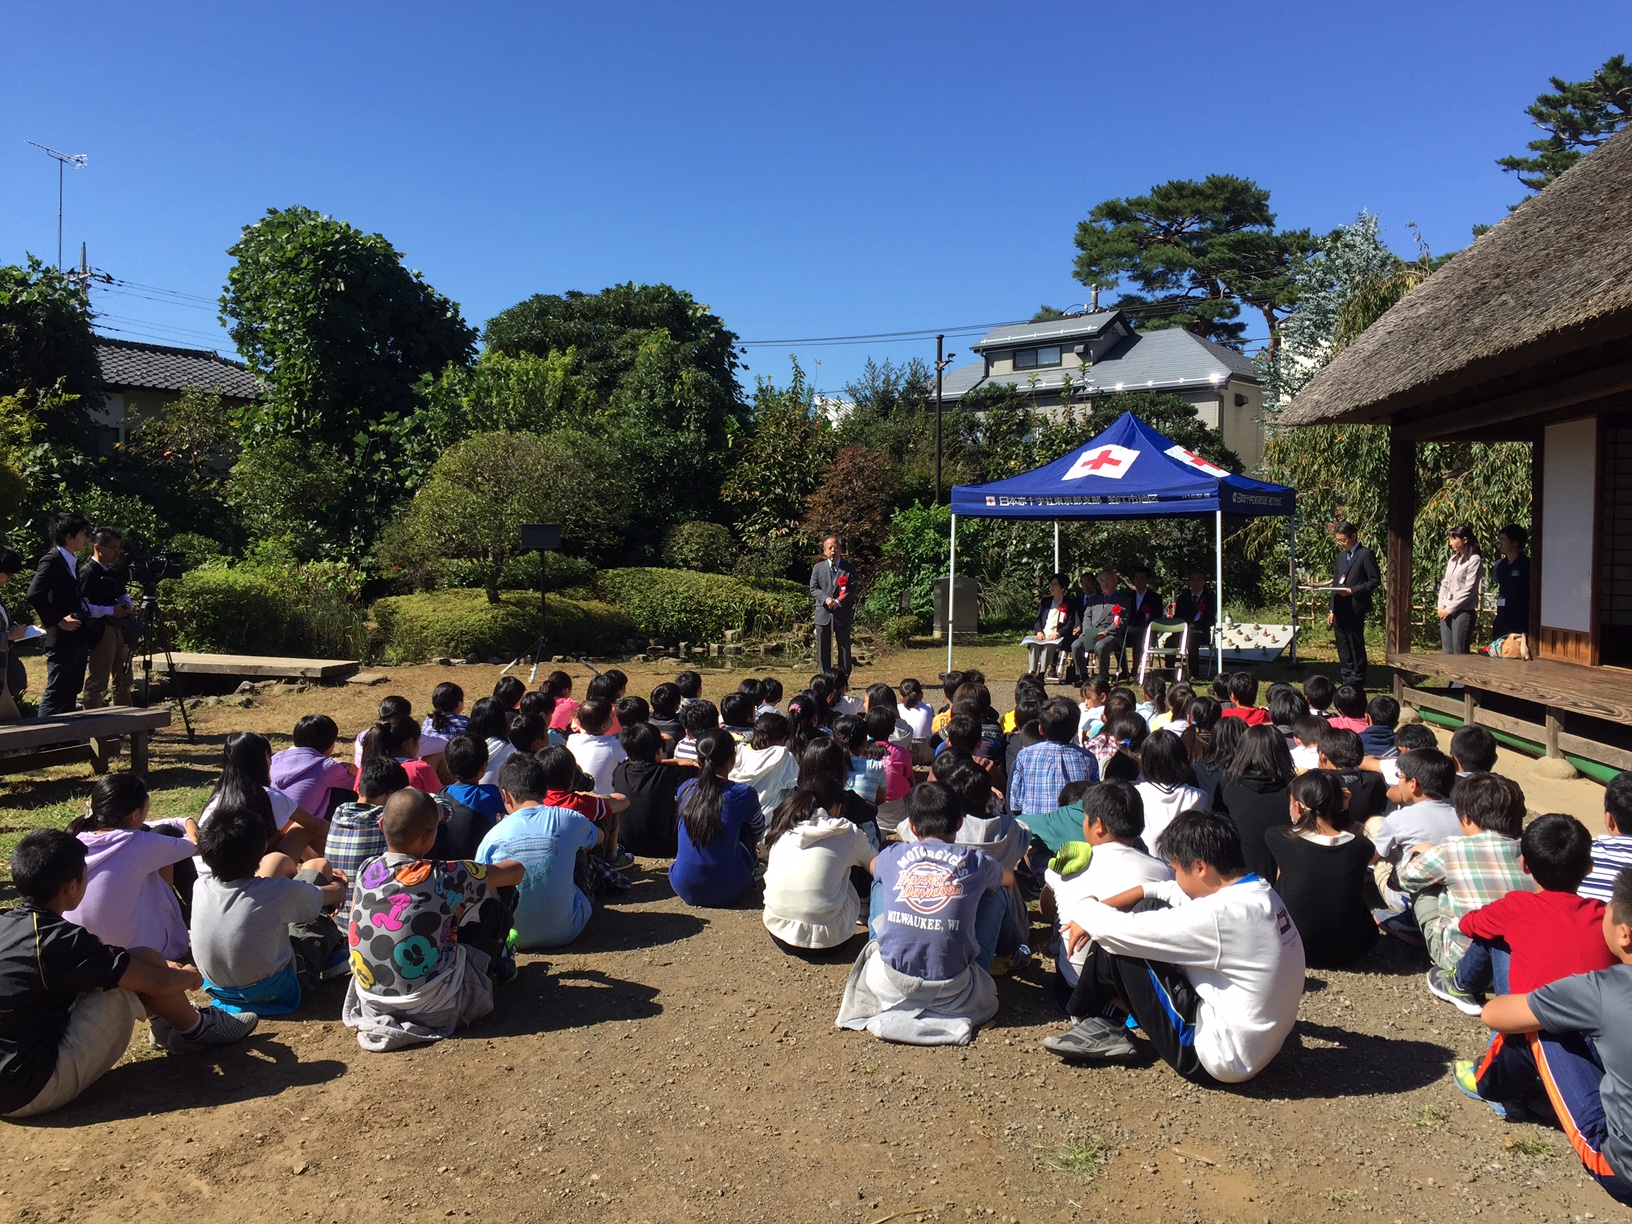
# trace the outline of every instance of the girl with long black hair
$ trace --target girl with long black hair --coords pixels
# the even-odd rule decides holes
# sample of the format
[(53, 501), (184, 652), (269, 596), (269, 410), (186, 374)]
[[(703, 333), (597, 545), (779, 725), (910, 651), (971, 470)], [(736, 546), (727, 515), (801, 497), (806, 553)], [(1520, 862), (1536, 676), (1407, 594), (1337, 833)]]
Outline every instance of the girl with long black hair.
[(719, 728), (703, 731), (697, 738), (697, 776), (683, 783), (678, 792), (679, 808), (678, 849), (668, 876), (677, 893), (688, 905), (722, 908), (738, 902), (754, 884), (755, 850), (766, 827), (756, 791), (749, 785), (730, 781), (728, 775), (736, 756), (736, 740), (727, 732)]

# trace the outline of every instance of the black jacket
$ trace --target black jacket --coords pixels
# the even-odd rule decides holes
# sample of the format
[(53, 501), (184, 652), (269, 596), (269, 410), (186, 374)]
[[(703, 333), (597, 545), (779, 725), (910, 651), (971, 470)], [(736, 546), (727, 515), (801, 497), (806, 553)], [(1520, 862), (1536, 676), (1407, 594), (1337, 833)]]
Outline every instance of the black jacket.
[(1063, 604), (1067, 612), (1061, 619), (1058, 627), (1059, 637), (1062, 643), (1069, 644), (1076, 634), (1080, 624), (1080, 600), (1067, 593), (1057, 602), (1051, 595), (1042, 599), (1034, 623), (1034, 633), (1040, 637), (1044, 631), (1050, 611)]
[(78, 632), (58, 629), (58, 622), (68, 617), (82, 615), (83, 602), (78, 581), (59, 550), (53, 547), (40, 558), (27, 592), (28, 601), (38, 614), (45, 633), (42, 644), (47, 648), (82, 646), (88, 649), (100, 637), (101, 627), (99, 623), (86, 621)]
[(1149, 588), (1143, 594), (1130, 590), (1119, 593), (1125, 610), (1126, 622), (1133, 638), (1142, 642), (1145, 628), (1153, 621), (1163, 618), (1165, 605), (1161, 595), (1153, 588)]
[(1213, 595), (1205, 590), (1198, 597), (1187, 587), (1177, 598), (1173, 620), (1189, 624), (1192, 639), (1207, 638), (1216, 621), (1216, 607)]
[(1371, 550), (1363, 545), (1357, 545), (1351, 561), (1346, 562), (1344, 553), (1338, 553), (1334, 565), (1334, 587), (1348, 587), (1353, 593), (1347, 597), (1336, 593), (1331, 596), (1331, 611), (1338, 616), (1362, 619), (1371, 611), (1374, 591), (1380, 586), (1381, 578), (1375, 557)]

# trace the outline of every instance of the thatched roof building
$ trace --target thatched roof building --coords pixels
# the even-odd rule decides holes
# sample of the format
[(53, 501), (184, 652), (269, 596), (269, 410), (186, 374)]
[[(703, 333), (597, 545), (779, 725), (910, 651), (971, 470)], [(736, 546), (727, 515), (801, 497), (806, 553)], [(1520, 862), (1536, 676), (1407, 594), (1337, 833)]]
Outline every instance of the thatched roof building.
[[(1509, 741), (1599, 774), (1632, 767), (1632, 133), (1629, 128), (1584, 159), (1410, 292), (1309, 383), (1280, 416), (1282, 426), (1353, 422), (1387, 424), (1390, 437), (1386, 658), (1395, 670), (1395, 693), (1441, 721), (1483, 723)], [(1517, 441), (1532, 444), (1532, 559), (1527, 603), (1532, 660), (1495, 660), (1479, 654), (1449, 654), (1413, 648), (1411, 601), (1418, 441)], [(1453, 697), (1421, 684), (1425, 677), (1465, 685), (1466, 692)], [(1424, 561), (1437, 572), (1444, 557)]]
[[(1348, 421), (1413, 423), (1416, 436), (1462, 434), (1482, 440), (1530, 435), (1541, 422), (1508, 404), (1499, 417), (1488, 411), (1456, 412), (1623, 361), (1632, 335), (1632, 129), (1626, 129), (1495, 226), (1411, 292), (1312, 380), (1280, 416), (1282, 425), (1303, 425)], [(1576, 389), (1597, 396), (1603, 389), (1597, 384)], [(1523, 416), (1524, 428), (1509, 426)]]

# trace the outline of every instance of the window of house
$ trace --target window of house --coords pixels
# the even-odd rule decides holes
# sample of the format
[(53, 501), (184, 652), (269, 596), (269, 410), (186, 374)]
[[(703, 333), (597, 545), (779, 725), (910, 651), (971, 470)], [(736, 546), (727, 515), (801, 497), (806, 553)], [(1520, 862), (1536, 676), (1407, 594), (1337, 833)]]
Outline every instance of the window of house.
[(1014, 354), (1014, 366), (1015, 370), (1059, 366), (1061, 362), (1061, 347), (1057, 345), (1030, 349), (1016, 350)]

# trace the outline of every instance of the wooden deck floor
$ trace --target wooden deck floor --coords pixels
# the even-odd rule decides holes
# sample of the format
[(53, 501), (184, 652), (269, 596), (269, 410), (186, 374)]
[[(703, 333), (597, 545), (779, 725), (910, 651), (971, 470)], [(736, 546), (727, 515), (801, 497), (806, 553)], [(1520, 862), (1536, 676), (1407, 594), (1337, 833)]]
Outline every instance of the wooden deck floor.
[[(361, 663), (355, 660), (316, 659), (186, 652), (175, 651), (171, 654), (177, 674), (234, 676), (249, 679), (282, 679), (335, 680), (344, 678), (358, 671)], [(156, 672), (170, 671), (163, 654), (154, 653), (153, 666)]]
[(1605, 666), (1593, 667), (1543, 660), (1502, 660), (1474, 654), (1464, 655), (1418, 652), (1402, 654), (1390, 652), (1386, 661), (1398, 671), (1461, 683), (1469, 688), (1498, 693), (1567, 711), (1624, 723), (1632, 723), (1632, 670)]

